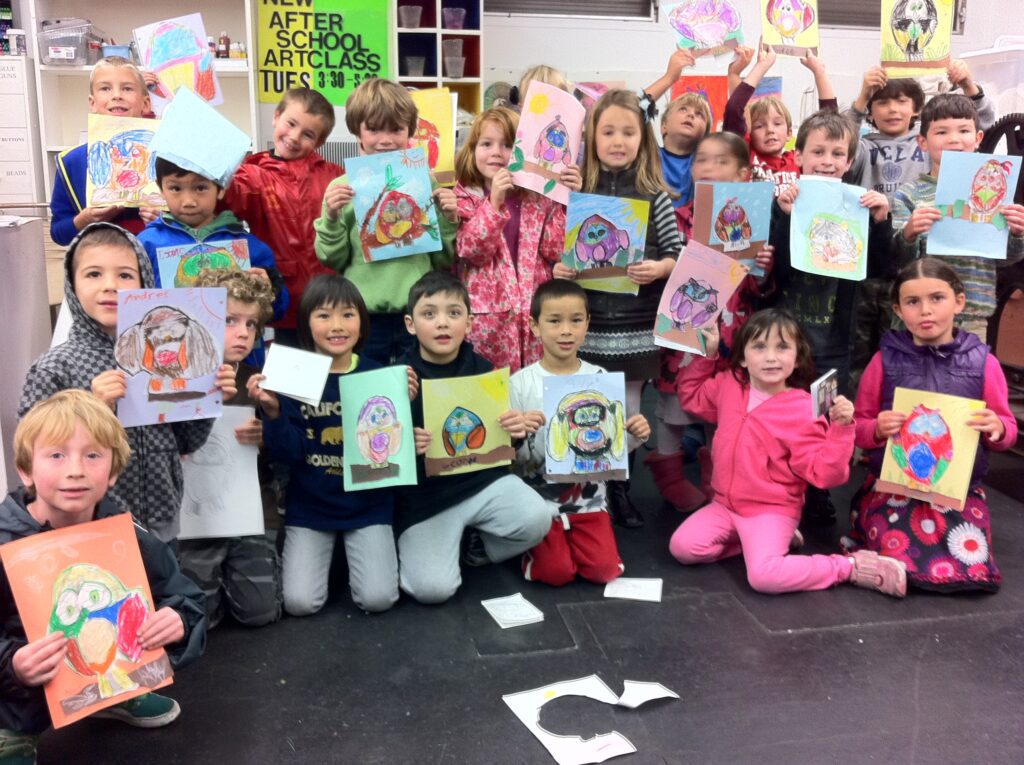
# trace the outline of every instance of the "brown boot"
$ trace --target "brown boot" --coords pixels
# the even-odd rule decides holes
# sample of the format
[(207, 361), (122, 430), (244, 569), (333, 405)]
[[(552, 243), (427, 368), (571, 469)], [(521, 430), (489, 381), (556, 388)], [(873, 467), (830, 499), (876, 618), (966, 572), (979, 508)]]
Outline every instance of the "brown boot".
[(657, 488), (662, 497), (681, 513), (690, 513), (708, 502), (704, 493), (686, 479), (683, 473), (683, 455), (681, 451), (667, 456), (652, 450), (643, 462), (650, 470)]

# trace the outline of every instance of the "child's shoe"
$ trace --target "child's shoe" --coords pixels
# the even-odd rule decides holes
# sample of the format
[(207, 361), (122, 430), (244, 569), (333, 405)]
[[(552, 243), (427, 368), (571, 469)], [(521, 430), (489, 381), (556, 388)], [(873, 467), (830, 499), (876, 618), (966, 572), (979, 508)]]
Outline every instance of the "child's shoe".
[(644, 524), (644, 517), (632, 502), (629, 496), (630, 481), (608, 480), (606, 484), (606, 491), (608, 511), (615, 523), (626, 528), (641, 528)]
[(902, 562), (886, 556), (881, 556), (873, 551), (865, 550), (860, 550), (849, 555), (853, 565), (849, 581), (856, 586), (876, 590), (888, 595), (899, 598), (905, 597), (907, 587), (906, 568)]
[(38, 736), (28, 735), (5, 729), (0, 729), (0, 765), (35, 765), (37, 748)]
[(480, 534), (476, 529), (472, 528), (467, 530), (465, 546), (461, 556), (461, 563), (466, 566), (475, 567), (485, 566), (491, 563), (486, 551), (483, 540)]
[(830, 526), (836, 524), (836, 510), (831, 500), (829, 491), (812, 486), (808, 486), (802, 513), (802, 518), (805, 524), (816, 526)]
[(144, 728), (153, 728), (165, 726), (174, 721), (180, 714), (180, 707), (174, 699), (153, 693), (147, 693), (111, 707), (96, 712), (92, 716), (96, 718), (117, 720), (132, 726)]

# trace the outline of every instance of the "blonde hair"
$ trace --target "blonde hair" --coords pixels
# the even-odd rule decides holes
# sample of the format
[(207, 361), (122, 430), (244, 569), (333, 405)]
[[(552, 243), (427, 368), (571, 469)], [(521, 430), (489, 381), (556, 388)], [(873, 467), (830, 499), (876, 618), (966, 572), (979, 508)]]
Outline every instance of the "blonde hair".
[(514, 143), (519, 117), (515, 111), (506, 107), (494, 107), (483, 112), (475, 119), (465, 142), (455, 157), (456, 180), (464, 187), (484, 187), (485, 180), (476, 165), (475, 152), (485, 124), (491, 122), (497, 126), (503, 138), (511, 147)]
[(673, 112), (688, 108), (692, 108), (702, 116), (705, 122), (705, 128), (704, 135), (708, 135), (712, 129), (712, 117), (709, 104), (703, 95), (695, 92), (687, 92), (672, 100), (666, 108), (661, 118), (662, 135), (664, 135), (667, 119)]
[(63, 443), (72, 437), (77, 426), (81, 424), (94, 442), (101, 447), (112, 451), (111, 476), (120, 475), (130, 459), (130, 449), (124, 428), (108, 406), (91, 393), (78, 389), (67, 389), (59, 392), (33, 406), (17, 426), (14, 438), (14, 446), (16, 466), (23, 473), (31, 475), (34, 451), (37, 441), (43, 439), (43, 446)]
[(370, 129), (399, 129), (406, 126), (411, 137), (416, 131), (418, 119), (418, 109), (405, 87), (384, 78), (370, 78), (361, 83), (351, 94), (346, 102), (345, 113), (346, 126), (353, 135), (358, 136), (361, 126), (365, 123)]
[(303, 109), (307, 113), (322, 120), (324, 124), (324, 130), (318, 140), (318, 147), (322, 145), (335, 127), (336, 117), (334, 108), (324, 95), (313, 89), (302, 87), (297, 87), (286, 91), (275, 109), (275, 115), (280, 115), (293, 103), (298, 103)]
[(274, 294), (272, 286), (264, 280), (248, 272), (222, 269), (203, 268), (197, 275), (194, 287), (225, 287), (228, 299), (244, 303), (257, 305), (259, 311), (257, 320), (261, 329), (273, 316), (273, 306)]
[(137, 83), (141, 90), (143, 95), (148, 95), (147, 85), (141, 70), (133, 63), (124, 57), (118, 56), (110, 56), (101, 59), (96, 63), (90, 75), (89, 86), (89, 91), (92, 95), (95, 78), (102, 68), (126, 68), (134, 75)]
[(788, 130), (792, 131), (792, 119), (791, 114), (786, 106), (778, 97), (772, 96), (765, 96), (747, 106), (748, 117), (747, 121), (751, 129), (755, 120), (761, 119), (767, 117), (772, 110), (783, 116), (787, 124)]
[(665, 182), (661, 167), (658, 145), (651, 124), (645, 121), (636, 93), (620, 89), (613, 89), (603, 94), (589, 114), (585, 131), (587, 138), (586, 142), (583, 190), (592, 193), (597, 186), (601, 165), (596, 152), (596, 142), (597, 130), (601, 117), (608, 108), (615, 106), (625, 109), (635, 115), (641, 130), (641, 140), (637, 155), (632, 166), (636, 168), (636, 193), (653, 195), (662, 192), (673, 195)]
[(526, 91), (532, 81), (538, 81), (571, 93), (570, 84), (562, 72), (550, 66), (541, 64), (530, 67), (523, 73), (518, 86), (520, 103), (525, 97)]

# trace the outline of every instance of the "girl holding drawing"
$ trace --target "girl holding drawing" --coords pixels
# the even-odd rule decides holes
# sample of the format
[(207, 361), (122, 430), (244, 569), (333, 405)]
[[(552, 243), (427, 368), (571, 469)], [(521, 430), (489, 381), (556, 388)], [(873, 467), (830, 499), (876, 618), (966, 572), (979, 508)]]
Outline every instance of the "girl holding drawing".
[[(893, 309), (907, 329), (888, 331), (862, 376), (857, 395), (856, 444), (869, 452), (871, 473), (851, 504), (852, 538), (843, 540), (846, 547), (860, 546), (894, 558), (906, 566), (910, 583), (920, 588), (946, 592), (973, 589), (996, 591), (1002, 578), (991, 553), (991, 522), (985, 494), (980, 484), (987, 471), (987, 450), (1006, 451), (1014, 445), (1017, 435), (1017, 421), (1009, 409), (1007, 382), (998, 361), (976, 335), (953, 326), (957, 315), (965, 309), (965, 287), (952, 268), (934, 257), (913, 261), (900, 272), (892, 288)], [(896, 386), (983, 400), (987, 407), (973, 412), (965, 425), (981, 433), (964, 508), (959, 510), (875, 489), (889, 437), (899, 433), (908, 415), (892, 409)]]

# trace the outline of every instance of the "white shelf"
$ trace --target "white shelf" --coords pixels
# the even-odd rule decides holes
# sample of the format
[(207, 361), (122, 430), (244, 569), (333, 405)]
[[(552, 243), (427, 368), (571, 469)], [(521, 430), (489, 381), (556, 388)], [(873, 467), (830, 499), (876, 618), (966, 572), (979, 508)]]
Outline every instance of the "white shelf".
[[(250, 70), (248, 59), (214, 59), (214, 69), (219, 76), (229, 77), (236, 76), (247, 76)], [(38, 68), (41, 73), (59, 76), (89, 76), (94, 69), (93, 65), (74, 66), (56, 65), (45, 65), (41, 64)]]

